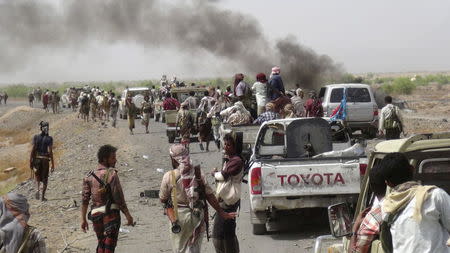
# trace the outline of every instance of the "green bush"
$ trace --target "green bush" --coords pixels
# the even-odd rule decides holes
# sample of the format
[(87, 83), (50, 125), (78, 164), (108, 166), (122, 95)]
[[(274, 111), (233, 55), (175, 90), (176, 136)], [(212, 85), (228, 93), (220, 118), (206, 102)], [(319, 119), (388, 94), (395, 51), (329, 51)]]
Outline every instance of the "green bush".
[(387, 94), (392, 94), (394, 92), (393, 87), (391, 84), (385, 84), (381, 86), (382, 90)]
[(14, 85), (10, 85), (3, 88), (1, 90), (7, 93), (9, 97), (13, 97), (17, 98), (22, 97), (27, 97), (28, 95), (32, 90), (32, 88), (23, 84), (18, 84)]
[(391, 85), (385, 88), (385, 92), (391, 91), (391, 93), (402, 94), (411, 94), (412, 92), (416, 87), (416, 85), (407, 77), (399, 77), (394, 80)]

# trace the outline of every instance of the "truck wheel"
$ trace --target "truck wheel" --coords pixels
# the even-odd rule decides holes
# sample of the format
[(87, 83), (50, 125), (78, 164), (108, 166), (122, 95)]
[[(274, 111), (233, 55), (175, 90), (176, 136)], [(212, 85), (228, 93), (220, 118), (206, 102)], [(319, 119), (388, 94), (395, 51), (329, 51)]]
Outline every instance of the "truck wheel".
[(267, 224), (252, 224), (252, 231), (254, 235), (263, 235), (267, 232), (266, 225)]
[(175, 139), (175, 137), (174, 136), (170, 136), (169, 138), (168, 136), (168, 142), (170, 143), (174, 143)]

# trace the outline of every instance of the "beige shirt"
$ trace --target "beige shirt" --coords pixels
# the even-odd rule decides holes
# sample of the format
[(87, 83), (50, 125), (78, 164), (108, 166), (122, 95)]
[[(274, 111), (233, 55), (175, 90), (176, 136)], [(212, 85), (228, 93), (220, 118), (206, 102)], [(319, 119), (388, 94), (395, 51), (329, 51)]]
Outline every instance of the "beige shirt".
[[(162, 200), (166, 200), (170, 198), (171, 196), (171, 192), (173, 187), (171, 181), (171, 171), (169, 171), (164, 174), (161, 185), (160, 189), (159, 198)], [(179, 169), (175, 169), (175, 176), (177, 180), (177, 199), (178, 205), (185, 205), (185, 206), (189, 205), (189, 201), (185, 191), (183, 190), (181, 178), (180, 171)], [(203, 175), (202, 174), (202, 179), (205, 185), (205, 190), (207, 195), (215, 193), (212, 189), (208, 184)]]

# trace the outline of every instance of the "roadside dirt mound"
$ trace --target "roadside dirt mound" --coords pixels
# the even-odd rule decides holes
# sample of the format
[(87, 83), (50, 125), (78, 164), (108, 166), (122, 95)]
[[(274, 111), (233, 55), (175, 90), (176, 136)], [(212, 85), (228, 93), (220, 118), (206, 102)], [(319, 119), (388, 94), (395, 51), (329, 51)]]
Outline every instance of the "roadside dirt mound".
[[(30, 177), (29, 159), (31, 148), (31, 141), (33, 136), (39, 133), (39, 122), (45, 120), (51, 123), (60, 121), (63, 118), (62, 115), (49, 114), (41, 109), (31, 108), (27, 106), (20, 106), (10, 110), (0, 117), (0, 195), (12, 189), (16, 184), (21, 182)], [(17, 168), (13, 170), (4, 172), (5, 170), (12, 167)], [(55, 156), (58, 157), (58, 152), (55, 152)], [(54, 125), (56, 130), (58, 124)]]

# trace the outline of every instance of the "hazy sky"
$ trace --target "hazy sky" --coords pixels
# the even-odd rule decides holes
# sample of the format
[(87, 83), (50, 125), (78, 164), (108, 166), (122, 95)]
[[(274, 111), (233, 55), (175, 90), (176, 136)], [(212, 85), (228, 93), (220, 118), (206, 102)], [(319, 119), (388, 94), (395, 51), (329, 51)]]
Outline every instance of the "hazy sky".
[(379, 0), (375, 1), (345, 0), (338, 1), (332, 0), (308, 1), (300, 0), (296, 1), (288, 0), (269, 1), (247, 0), (243, 1), (235, 0), (228, 0), (221, 3), (228, 8), (237, 9), (255, 17), (259, 20), (266, 34), (274, 38), (281, 37), (287, 34), (294, 34), (302, 43), (311, 47), (320, 53), (328, 54), (337, 61), (343, 63), (349, 72), (386, 72), (428, 70), (450, 70), (450, 34), (448, 30), (450, 26), (450, 1), (444, 0), (423, 1), (419, 0)]
[[(317, 1), (291, 0), (223, 0), (214, 2), (224, 8), (241, 12), (253, 17), (259, 22), (262, 30), (271, 44), (289, 35), (294, 35), (302, 44), (311, 48), (320, 54), (327, 54), (337, 62), (342, 63), (347, 71), (354, 73), (367, 72), (434, 71), (450, 69), (450, 35), (450, 1), (443, 0), (429, 1), (408, 0), (396, 1), (381, 0), (373, 1), (351, 0), (321, 0)], [(143, 47), (137, 44), (119, 41), (112, 45), (106, 45), (99, 42), (64, 48), (51, 48), (41, 49), (39, 54), (32, 57), (23, 65), (13, 71), (0, 70), (0, 83), (20, 82), (104, 80), (123, 80), (157, 78), (163, 73), (185, 77), (230, 76), (240, 68), (232, 62), (216, 58), (208, 52), (188, 52), (176, 47)], [(21, 53), (16, 51), (14, 57), (21, 57)]]

